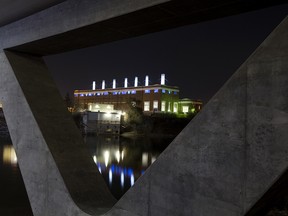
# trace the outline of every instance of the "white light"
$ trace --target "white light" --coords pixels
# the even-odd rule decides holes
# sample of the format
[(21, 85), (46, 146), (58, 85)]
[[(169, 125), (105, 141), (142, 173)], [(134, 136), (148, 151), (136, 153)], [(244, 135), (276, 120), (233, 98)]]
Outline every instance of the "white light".
[(130, 177), (130, 182), (132, 187), (133, 186), (135, 182), (134, 176), (133, 172)]
[(138, 77), (136, 77), (135, 76), (134, 87), (138, 87)]
[(113, 79), (113, 87), (111, 88), (115, 89), (116, 87), (116, 79)]
[(110, 154), (110, 152), (109, 151), (105, 151), (104, 154), (104, 159), (106, 168), (108, 165)]
[(148, 86), (149, 84), (149, 77), (150, 76), (146, 75), (145, 80), (145, 86)]
[(142, 156), (142, 166), (148, 166), (148, 153), (143, 153)]
[(161, 74), (161, 85), (165, 85), (165, 74)]
[(156, 157), (152, 157), (151, 162), (152, 163), (154, 163), (156, 161)]
[(124, 83), (124, 88), (127, 88), (128, 86), (128, 78), (125, 78)]
[(115, 154), (116, 159), (119, 164), (120, 161), (120, 151), (116, 151)]
[(97, 164), (97, 158), (95, 154), (93, 157), (94, 162)]
[(121, 158), (123, 161), (124, 157), (124, 151), (122, 151), (121, 154)]
[(95, 90), (96, 88), (96, 83), (97, 82), (93, 81), (92, 88), (92, 90)]
[(111, 117), (112, 116), (111, 112), (106, 112), (105, 115), (107, 117)]
[(121, 187), (124, 188), (124, 173), (125, 172), (121, 171), (121, 179), (120, 177), (121, 183)]
[(103, 80), (102, 83), (102, 89), (105, 89), (105, 80)]
[(112, 182), (112, 171), (110, 167), (109, 172), (109, 183), (111, 186)]

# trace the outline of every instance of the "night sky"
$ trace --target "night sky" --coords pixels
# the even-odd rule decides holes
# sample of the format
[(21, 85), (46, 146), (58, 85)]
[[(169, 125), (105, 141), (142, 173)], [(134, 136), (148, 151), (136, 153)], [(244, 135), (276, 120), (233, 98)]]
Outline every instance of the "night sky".
[(214, 95), (229, 78), (263, 41), (269, 34), (288, 14), (288, 4), (277, 6), (233, 16), (181, 27), (105, 44), (97, 46), (45, 57), (45, 60), (53, 76), (61, 94), (64, 96), (67, 92), (72, 96), (75, 89), (92, 89), (92, 81), (96, 81), (97, 88), (100, 88), (102, 80), (106, 80), (106, 87), (111, 87), (114, 77), (117, 81), (117, 86), (124, 86), (124, 78), (128, 77), (128, 82), (132, 86), (134, 81), (134, 77), (138, 76), (139, 82), (144, 85), (145, 76), (148, 75), (152, 84), (160, 83), (160, 76), (163, 72), (166, 76), (166, 84), (180, 87), (180, 98), (201, 99), (205, 103)]

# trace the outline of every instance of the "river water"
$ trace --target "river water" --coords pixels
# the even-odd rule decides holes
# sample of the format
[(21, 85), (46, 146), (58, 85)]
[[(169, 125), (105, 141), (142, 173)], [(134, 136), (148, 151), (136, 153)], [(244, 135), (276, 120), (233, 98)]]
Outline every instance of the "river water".
[[(155, 138), (143, 137), (104, 136), (90, 136), (92, 135), (84, 137), (84, 140), (90, 151), (92, 157), (95, 163), (95, 167), (99, 170), (115, 198), (119, 199), (137, 180), (145, 171), (157, 158), (162, 151), (166, 148), (173, 139), (173, 137), (159, 137)], [(0, 216), (32, 216), (31, 208), (28, 199), (21, 174), (18, 166), (17, 159), (12, 143), (9, 137), (0, 137)]]

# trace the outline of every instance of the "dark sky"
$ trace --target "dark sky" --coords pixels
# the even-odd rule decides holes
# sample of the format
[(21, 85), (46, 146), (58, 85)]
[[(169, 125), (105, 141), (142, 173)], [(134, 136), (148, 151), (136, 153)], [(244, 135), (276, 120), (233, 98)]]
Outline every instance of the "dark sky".
[(117, 79), (117, 85), (123, 86), (124, 78), (127, 77), (130, 84), (133, 85), (134, 77), (138, 76), (140, 82), (144, 83), (145, 75), (149, 75), (152, 84), (160, 83), (160, 74), (166, 73), (166, 85), (177, 85), (180, 89), (180, 98), (187, 97), (193, 99), (201, 99), (206, 103), (221, 87), (228, 79), (262, 42), (269, 34), (284, 18), (288, 13), (288, 4), (282, 5), (214, 20), (145, 35), (138, 37), (113, 42), (97, 46), (51, 56), (45, 57), (45, 60), (63, 97), (68, 92), (73, 95), (73, 89), (91, 89), (93, 79), (100, 88), (101, 80), (106, 80), (106, 86), (111, 87), (113, 78)]

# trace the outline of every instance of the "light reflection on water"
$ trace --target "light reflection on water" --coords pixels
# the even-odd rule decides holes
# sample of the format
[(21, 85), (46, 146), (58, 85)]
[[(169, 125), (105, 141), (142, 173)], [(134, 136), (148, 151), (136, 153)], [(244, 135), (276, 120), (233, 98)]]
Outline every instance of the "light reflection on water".
[(119, 136), (87, 136), (83, 139), (88, 146), (94, 162), (114, 196), (118, 199), (126, 192), (145, 171), (156, 159), (161, 152), (167, 147), (172, 140), (172, 138), (161, 138), (161, 139), (142, 137), (133, 137), (127, 138)]
[(14, 166), (18, 165), (17, 164), (17, 158), (16, 153), (12, 145), (3, 145), (3, 164)]
[(9, 137), (0, 137), (0, 192), (1, 190), (0, 197), (0, 215), (7, 216), (13, 216), (17, 215), (26, 216), (31, 216), (33, 215), (24, 185), (22, 177), (18, 166), (16, 154), (14, 149), (12, 146), (11, 141)]
[[(136, 181), (155, 160), (158, 156), (167, 146), (172, 140), (172, 138), (153, 138), (155, 139), (145, 137), (133, 138), (126, 138), (119, 136), (88, 136), (83, 138), (90, 151), (91, 156), (94, 161), (96, 166), (110, 189), (115, 198), (119, 199)], [(31, 208), (28, 199), (21, 174), (18, 166), (16, 154), (9, 137), (4, 139), (0, 137), (0, 215), (10, 216), (11, 215), (32, 216)]]

